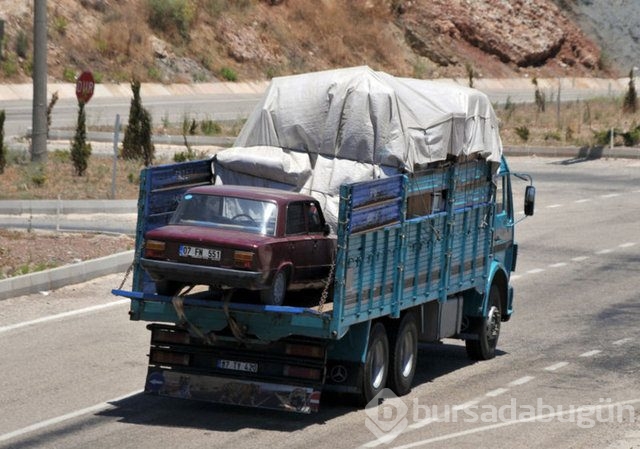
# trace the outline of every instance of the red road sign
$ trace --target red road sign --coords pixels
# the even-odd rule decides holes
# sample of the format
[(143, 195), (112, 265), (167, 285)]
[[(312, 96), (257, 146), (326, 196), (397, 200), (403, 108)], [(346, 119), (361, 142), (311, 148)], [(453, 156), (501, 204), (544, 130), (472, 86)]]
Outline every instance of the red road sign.
[(76, 83), (76, 97), (80, 103), (87, 103), (91, 98), (94, 92), (94, 88), (95, 82), (92, 73), (89, 71), (84, 71), (79, 77)]

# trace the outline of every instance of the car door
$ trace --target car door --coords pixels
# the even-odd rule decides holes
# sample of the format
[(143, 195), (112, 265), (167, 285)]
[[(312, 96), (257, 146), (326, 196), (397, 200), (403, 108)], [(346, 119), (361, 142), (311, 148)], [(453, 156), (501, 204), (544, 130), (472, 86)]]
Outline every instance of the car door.
[(289, 204), (287, 208), (286, 229), (286, 238), (288, 242), (289, 258), (293, 266), (291, 283), (303, 283), (316, 281), (326, 277), (330, 263), (330, 243), (324, 233), (324, 221), (318, 203), (314, 201), (297, 201)]

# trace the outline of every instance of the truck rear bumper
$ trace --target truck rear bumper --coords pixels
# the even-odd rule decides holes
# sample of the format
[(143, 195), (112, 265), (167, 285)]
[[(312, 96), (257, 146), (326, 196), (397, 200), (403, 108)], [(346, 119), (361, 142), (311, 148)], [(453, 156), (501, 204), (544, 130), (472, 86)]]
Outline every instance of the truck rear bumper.
[(248, 271), (225, 268), (188, 264), (176, 262), (158, 260), (145, 258), (140, 258), (141, 265), (147, 272), (152, 279), (156, 281), (164, 280), (177, 281), (184, 283), (211, 285), (221, 284), (229, 287), (255, 289), (260, 289), (265, 287), (264, 281), (267, 277), (261, 272)]
[(286, 385), (231, 378), (219, 377), (212, 375), (204, 375), (150, 367), (148, 371), (145, 389), (145, 393), (178, 398), (200, 400), (209, 402), (303, 413), (317, 412), (319, 407), (321, 391), (313, 387), (305, 386)]

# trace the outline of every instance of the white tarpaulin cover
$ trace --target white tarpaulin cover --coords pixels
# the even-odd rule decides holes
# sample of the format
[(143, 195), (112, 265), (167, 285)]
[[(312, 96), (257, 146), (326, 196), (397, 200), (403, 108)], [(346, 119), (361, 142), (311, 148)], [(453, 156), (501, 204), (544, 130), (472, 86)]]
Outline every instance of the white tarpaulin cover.
[(492, 161), (499, 162), (502, 152), (497, 119), (487, 96), (477, 90), (446, 83), (395, 77), (363, 66), (283, 77), (273, 79), (261, 101), (251, 114), (232, 147), (217, 154), (214, 164), (217, 182), (227, 184), (244, 184), (276, 187), (310, 193), (323, 201), (328, 221), (335, 223), (337, 216), (337, 198), (340, 184), (384, 177), (398, 173), (411, 173), (431, 163), (462, 155), (478, 154)]

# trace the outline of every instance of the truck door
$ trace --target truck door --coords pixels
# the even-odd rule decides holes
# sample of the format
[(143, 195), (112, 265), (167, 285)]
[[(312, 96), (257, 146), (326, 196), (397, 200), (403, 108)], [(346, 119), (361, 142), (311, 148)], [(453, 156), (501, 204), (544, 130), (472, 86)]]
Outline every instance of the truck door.
[(496, 179), (496, 184), (494, 224), (493, 247), (494, 257), (502, 263), (508, 271), (512, 271), (514, 260), (514, 250), (513, 246), (514, 240), (514, 222), (512, 196), (509, 173), (501, 170)]

